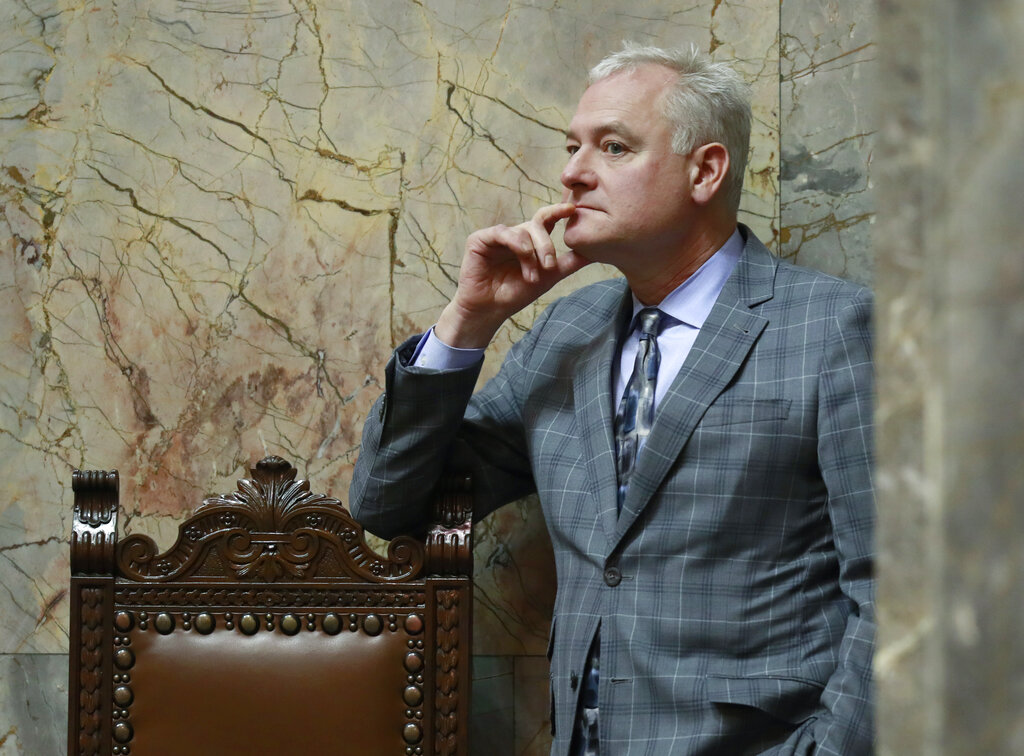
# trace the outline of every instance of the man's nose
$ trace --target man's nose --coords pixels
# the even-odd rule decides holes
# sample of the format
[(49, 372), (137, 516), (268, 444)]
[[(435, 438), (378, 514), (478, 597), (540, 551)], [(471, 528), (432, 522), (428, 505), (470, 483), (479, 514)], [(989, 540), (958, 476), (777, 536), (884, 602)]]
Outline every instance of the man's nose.
[(560, 176), (561, 183), (569, 190), (577, 188), (591, 188), (594, 183), (594, 174), (588, 163), (586, 148), (582, 147), (570, 155), (567, 163)]

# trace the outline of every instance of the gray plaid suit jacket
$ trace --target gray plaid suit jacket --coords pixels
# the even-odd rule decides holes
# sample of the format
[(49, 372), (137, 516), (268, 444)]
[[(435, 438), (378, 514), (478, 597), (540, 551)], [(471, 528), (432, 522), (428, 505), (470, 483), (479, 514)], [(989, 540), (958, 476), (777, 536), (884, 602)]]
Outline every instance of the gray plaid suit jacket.
[(743, 226), (745, 250), (658, 411), (647, 444), (641, 452), (622, 512), (617, 516), (611, 385), (612, 362), (632, 305), (623, 279), (591, 285), (552, 304), (508, 354), (498, 375), (473, 396), (477, 370), (431, 373), (405, 366), (417, 340), (401, 345), (386, 371), (386, 391), (367, 419), (351, 492), (352, 512), (372, 531), (389, 537), (422, 522), (429, 493), (445, 463), (473, 470), (481, 517), (509, 500), (537, 491), (555, 550), (558, 586), (551, 640), (551, 687), (556, 756), (567, 753), (580, 679), (591, 640), (601, 627), (601, 752), (611, 755), (867, 754), (872, 752), (873, 557), (871, 299), (867, 289), (779, 261)]

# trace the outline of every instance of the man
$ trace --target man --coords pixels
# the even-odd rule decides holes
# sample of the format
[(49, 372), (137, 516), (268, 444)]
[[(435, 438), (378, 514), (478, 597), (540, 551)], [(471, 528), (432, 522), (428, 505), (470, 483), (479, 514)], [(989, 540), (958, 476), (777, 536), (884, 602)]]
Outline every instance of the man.
[[(870, 295), (862, 288), (778, 261), (736, 217), (748, 144), (750, 112), (745, 87), (734, 72), (695, 53), (627, 46), (595, 67), (568, 132), (563, 203), (540, 209), (529, 222), (480, 230), (469, 236), (456, 293), (431, 332), (401, 345), (387, 369), (386, 392), (368, 418), (351, 493), (353, 512), (372, 530), (388, 537), (418, 524), (444, 463), (474, 471), (479, 518), (511, 499), (536, 491), (543, 507), (557, 563), (558, 588), (550, 643), (554, 754), (863, 754), (872, 752), (871, 664), (874, 635), (872, 543)], [(626, 277), (583, 288), (551, 305), (509, 353), (497, 377), (471, 397), (484, 348), (505, 319), (590, 261), (610, 262)], [(556, 254), (549, 233), (564, 218), (566, 253)]]

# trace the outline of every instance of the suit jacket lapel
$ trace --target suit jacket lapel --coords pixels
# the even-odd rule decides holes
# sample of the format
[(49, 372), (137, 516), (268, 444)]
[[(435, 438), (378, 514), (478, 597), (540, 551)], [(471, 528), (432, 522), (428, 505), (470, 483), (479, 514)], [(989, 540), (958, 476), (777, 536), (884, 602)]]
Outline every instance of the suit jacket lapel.
[(775, 262), (768, 251), (749, 230), (741, 226), (747, 240), (741, 257), (713, 307), (681, 369), (658, 407), (650, 435), (638, 458), (623, 508), (616, 522), (614, 542), (618, 542), (630, 528), (658, 488), (688, 441), (695, 427), (709, 406), (731, 381), (767, 323), (767, 319), (750, 311), (751, 307), (771, 298), (774, 282)]
[(615, 313), (591, 342), (593, 348), (577, 364), (574, 375), (574, 395), (577, 426), (583, 442), (589, 481), (598, 516), (611, 545), (616, 530), (617, 510), (617, 482), (613, 428), (615, 404), (611, 395), (611, 375), (621, 330), (632, 312), (632, 300), (628, 287), (623, 286)]

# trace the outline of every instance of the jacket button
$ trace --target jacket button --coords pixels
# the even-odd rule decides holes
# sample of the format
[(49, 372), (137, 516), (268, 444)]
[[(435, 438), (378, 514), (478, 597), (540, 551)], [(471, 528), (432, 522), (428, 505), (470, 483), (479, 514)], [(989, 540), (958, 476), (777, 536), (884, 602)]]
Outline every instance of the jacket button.
[(573, 691), (577, 690), (579, 679), (577, 674), (574, 670), (570, 675), (570, 686)]
[(609, 567), (604, 572), (604, 580), (607, 585), (611, 587), (617, 586), (622, 581), (622, 576), (620, 570), (615, 567)]

